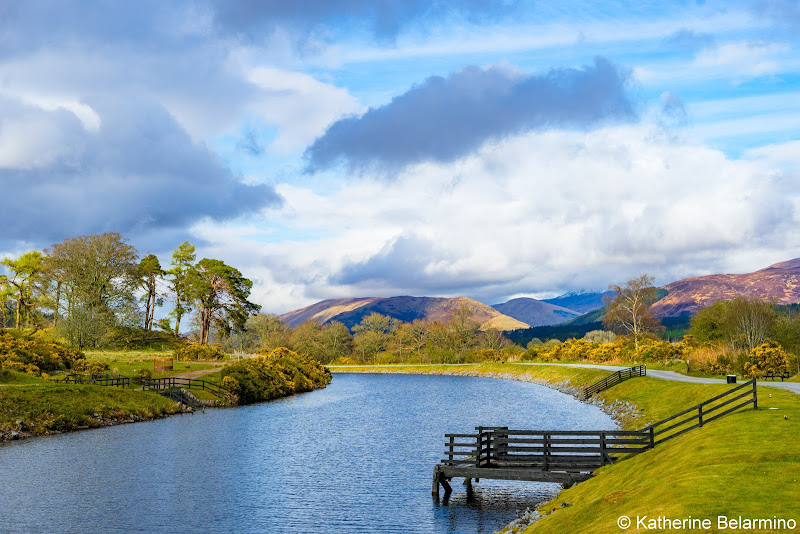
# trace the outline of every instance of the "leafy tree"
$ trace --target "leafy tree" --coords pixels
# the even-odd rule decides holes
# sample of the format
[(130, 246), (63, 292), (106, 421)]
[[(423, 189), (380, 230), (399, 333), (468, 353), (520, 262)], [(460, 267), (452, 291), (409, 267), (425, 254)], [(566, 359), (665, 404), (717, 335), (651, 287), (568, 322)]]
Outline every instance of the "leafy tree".
[(326, 364), (351, 353), (353, 339), (348, 328), (342, 323), (338, 321), (332, 321), (322, 326), (320, 333), (320, 341), (321, 351), (318, 359), (321, 363)]
[(11, 275), (0, 275), (0, 284), (8, 287), (7, 294), (15, 299), (15, 326), (18, 330), (22, 325), (22, 316), (26, 316), (26, 322), (29, 322), (36, 303), (33, 294), (33, 290), (43, 271), (45, 258), (40, 251), (31, 251), (23, 254), (15, 260), (7, 257), (0, 263), (10, 271)]
[(200, 342), (207, 345), (212, 323), (219, 328), (223, 335), (228, 335), (234, 330), (244, 329), (249, 315), (258, 311), (260, 306), (247, 300), (252, 289), (252, 281), (242, 276), (241, 272), (217, 259), (202, 259), (187, 275), (185, 280), (187, 295), (198, 305), (198, 320), (200, 327)]
[(96, 346), (103, 334), (116, 325), (131, 325), (135, 320), (136, 310), (134, 293), (137, 283), (138, 266), (136, 249), (117, 233), (105, 233), (70, 238), (52, 246), (47, 252), (51, 280), (60, 288), (55, 304), (57, 310), (62, 306), (61, 299), (65, 300), (66, 319), (63, 326), (65, 334), (71, 343), (79, 347)]
[(613, 284), (608, 287), (615, 295), (604, 297), (606, 312), (603, 322), (604, 326), (632, 336), (634, 340), (636, 353), (638, 354), (640, 340), (645, 333), (657, 330), (660, 326), (660, 322), (650, 314), (650, 307), (657, 299), (657, 289), (653, 286), (654, 278), (648, 274), (643, 274), (638, 277), (631, 279), (623, 286)]
[(153, 254), (149, 254), (141, 260), (139, 265), (138, 274), (140, 282), (145, 291), (143, 298), (145, 302), (145, 316), (144, 329), (148, 331), (152, 330), (154, 311), (157, 304), (160, 304), (157, 292), (157, 283), (159, 278), (163, 276), (164, 272), (157, 257)]
[(187, 277), (192, 268), (196, 258), (195, 251), (195, 246), (186, 241), (178, 246), (172, 255), (171, 269), (167, 270), (167, 274), (171, 276), (171, 290), (175, 299), (175, 306), (173, 310), (170, 314), (175, 317), (175, 326), (174, 330), (175, 336), (180, 336), (180, 326), (181, 318), (187, 313), (192, 311), (190, 305), (189, 289), (187, 285)]
[[(688, 332), (699, 344), (718, 344), (725, 343), (735, 352), (740, 351), (749, 352), (777, 334), (779, 329), (779, 315), (771, 303), (742, 297), (738, 297), (728, 301), (721, 301), (702, 309), (692, 318)], [(787, 331), (783, 333), (788, 339), (792, 334)]]
[(374, 312), (364, 317), (361, 322), (353, 327), (354, 336), (353, 338), (354, 348), (360, 361), (365, 362), (371, 359), (380, 352), (386, 350), (389, 341), (398, 325), (398, 321), (396, 319)]

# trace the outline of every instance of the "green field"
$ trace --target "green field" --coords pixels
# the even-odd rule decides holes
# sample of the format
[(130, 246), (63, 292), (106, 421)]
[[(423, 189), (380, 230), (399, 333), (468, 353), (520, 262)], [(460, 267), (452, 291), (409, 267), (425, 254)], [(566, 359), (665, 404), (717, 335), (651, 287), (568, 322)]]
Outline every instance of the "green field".
[[(526, 529), (526, 533), (571, 533), (670, 532), (674, 529), (637, 528), (637, 518), (710, 519), (712, 528), (689, 530), (685, 532), (775, 532), (769, 529), (747, 529), (717, 528), (718, 516), (768, 519), (777, 518), (800, 520), (800, 396), (782, 390), (760, 386), (758, 390), (759, 410), (743, 409), (658, 446), (654, 449), (598, 470), (595, 477), (561, 493), (557, 498), (541, 506), (539, 512), (549, 514)], [(598, 395), (608, 404), (621, 400), (635, 404), (643, 415), (623, 421), (625, 428), (639, 428), (699, 403), (729, 389), (727, 385), (696, 385), (642, 377), (629, 380)], [(365, 367), (339, 367), (334, 370), (463, 374), (486, 375), (584, 386), (606, 375), (604, 371), (572, 368), (561, 366), (519, 366), (511, 364), (482, 364), (469, 366)], [(631, 518), (633, 525), (622, 530), (616, 522), (623, 516)]]

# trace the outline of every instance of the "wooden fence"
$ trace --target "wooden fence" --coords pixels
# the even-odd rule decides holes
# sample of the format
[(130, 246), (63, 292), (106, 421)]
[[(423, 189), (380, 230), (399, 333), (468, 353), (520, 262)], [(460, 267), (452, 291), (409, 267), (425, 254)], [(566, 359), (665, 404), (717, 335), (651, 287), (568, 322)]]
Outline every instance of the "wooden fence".
[(445, 454), (447, 458), (442, 460), (442, 465), (459, 467), (534, 469), (544, 471), (590, 472), (597, 468), (615, 462), (622, 454), (634, 454), (648, 450), (650, 443), (648, 435), (640, 431), (566, 431), (544, 430), (512, 430), (502, 427), (483, 428), (478, 426), (476, 434), (446, 434)]
[[(757, 403), (756, 378), (715, 397), (698, 404), (679, 413), (645, 427), (642, 431), (648, 434), (651, 447), (678, 436), (693, 429), (700, 427), (737, 410), (752, 404), (754, 409), (757, 409)], [(717, 411), (723, 408), (728, 408), (723, 411)]]
[(101, 374), (96, 373), (87, 375), (75, 374), (68, 374), (65, 378), (59, 379), (52, 379), (53, 382), (58, 383), (90, 384), (95, 385), (125, 387), (130, 387), (130, 378), (128, 377), (116, 374)]
[(613, 373), (601, 380), (585, 388), (582, 393), (582, 398), (585, 400), (598, 393), (632, 377), (639, 376), (646, 376), (646, 365), (639, 365), (629, 368), (623, 369)]
[[(601, 466), (613, 463), (624, 456), (644, 452), (663, 442), (706, 424), (751, 404), (757, 409), (756, 380), (751, 380), (717, 396), (639, 430), (598, 431), (592, 430), (511, 430), (505, 427), (476, 427), (476, 434), (445, 434), (445, 458), (441, 460), (441, 472), (447, 476), (467, 476), (483, 478), (494, 478), (491, 471), (496, 470), (499, 478), (512, 478), (508, 470), (577, 473), (590, 473)], [(515, 479), (534, 479), (520, 475)]]
[(208, 391), (220, 398), (225, 399), (229, 397), (229, 393), (220, 387), (207, 381), (202, 380), (176, 377), (165, 377), (167, 378), (142, 379), (142, 384), (143, 390), (154, 390), (185, 389), (200, 389)]

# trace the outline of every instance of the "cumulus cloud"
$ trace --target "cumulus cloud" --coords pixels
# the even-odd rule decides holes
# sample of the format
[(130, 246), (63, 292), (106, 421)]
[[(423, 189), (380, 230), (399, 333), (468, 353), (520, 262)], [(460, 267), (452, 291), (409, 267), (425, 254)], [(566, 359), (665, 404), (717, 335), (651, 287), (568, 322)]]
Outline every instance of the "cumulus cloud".
[[(280, 198), (270, 186), (244, 186), (205, 146), (195, 143), (158, 102), (128, 94), (96, 99), (88, 103), (101, 119), (98, 131), (86, 130), (79, 119), (65, 110), (48, 111), (6, 99), (0, 101), (3, 111), (0, 121), (0, 182), (5, 193), (2, 198), (4, 221), (3, 239), (9, 241), (32, 239), (45, 244), (78, 234), (108, 231), (131, 233), (183, 227), (202, 218), (225, 219), (279, 204)], [(118, 105), (117, 98), (125, 99), (125, 106)]]
[(594, 64), (578, 69), (554, 69), (543, 75), (524, 75), (506, 68), (494, 67), (487, 68), (469, 67), (443, 78), (434, 76), (383, 106), (371, 109), (361, 116), (344, 118), (334, 123), (306, 152), (310, 170), (323, 169), (344, 161), (357, 170), (373, 167), (396, 169), (408, 164), (424, 161), (451, 161), (474, 150), (487, 141), (530, 130), (557, 127), (581, 127), (594, 126), (606, 120), (630, 120), (636, 117), (633, 103), (626, 93), (627, 74), (604, 58), (596, 58)]
[(406, 167), (390, 183), (375, 177), (337, 185), (337, 191), (322, 196), (303, 186), (279, 186), (286, 205), (263, 221), (262, 228), (279, 222), (286, 226), (280, 237), (260, 245), (230, 232), (216, 238), (211, 231), (203, 234), (212, 242), (238, 252), (237, 260), (258, 280), (253, 296), (269, 311), (283, 312), (326, 298), (404, 294), (448, 296), (464, 295), (490, 302), (501, 302), (516, 294), (545, 294), (576, 289), (601, 289), (647, 271), (662, 285), (686, 276), (722, 272), (747, 272), (800, 254), (800, 201), (796, 146), (765, 148), (734, 160), (718, 150), (692, 144), (651, 125), (638, 124), (599, 128), (589, 131), (560, 129), (516, 135), (482, 146), (476, 153), (448, 162), (427, 162)]

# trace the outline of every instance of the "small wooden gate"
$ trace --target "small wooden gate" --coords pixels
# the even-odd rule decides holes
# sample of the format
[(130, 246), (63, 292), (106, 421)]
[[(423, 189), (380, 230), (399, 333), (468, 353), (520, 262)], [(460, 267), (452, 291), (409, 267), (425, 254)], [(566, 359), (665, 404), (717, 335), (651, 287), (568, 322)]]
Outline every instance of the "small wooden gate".
[(154, 371), (173, 371), (173, 358), (159, 358), (157, 356), (154, 360)]

